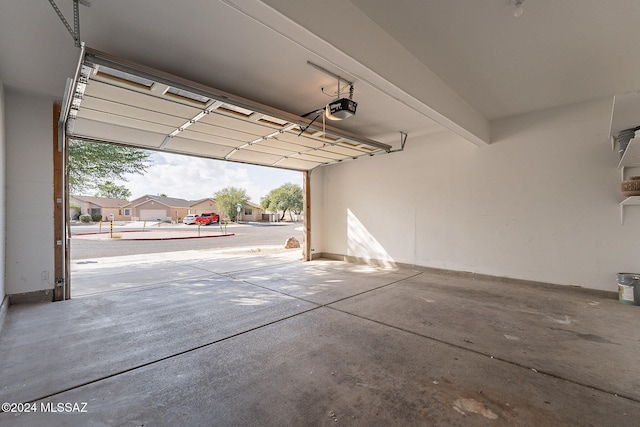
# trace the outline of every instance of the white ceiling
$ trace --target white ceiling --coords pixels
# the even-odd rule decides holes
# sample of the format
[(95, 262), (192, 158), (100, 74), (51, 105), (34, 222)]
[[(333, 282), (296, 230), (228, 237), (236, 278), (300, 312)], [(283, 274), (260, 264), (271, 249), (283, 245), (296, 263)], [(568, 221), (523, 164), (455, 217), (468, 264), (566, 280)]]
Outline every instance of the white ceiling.
[(514, 17), (508, 0), (471, 1), (467, 0), (432, 1), (394, 0), (393, 7), (401, 13), (389, 13), (389, 0), (352, 0), (358, 7), (486, 117), (492, 119), (633, 91), (640, 89), (640, 56), (637, 51), (640, 40), (640, 0), (526, 0), (523, 5), (524, 13), (519, 19)]
[[(640, 89), (640, 57), (635, 51), (640, 42), (637, 21), (640, 16), (639, 0), (525, 0), (523, 17), (515, 18), (508, 0), (351, 0), (263, 0), (189, 0), (92, 0), (90, 7), (80, 6), (81, 39), (90, 47), (299, 115), (324, 105), (329, 100), (319, 89), (335, 90), (335, 80), (307, 66), (308, 59), (355, 82), (354, 99), (359, 103), (357, 116), (339, 123), (345, 130), (398, 147), (400, 130), (413, 135), (437, 132), (447, 128), (477, 144), (488, 142), (490, 120)], [(61, 99), (66, 79), (74, 74), (79, 52), (48, 1), (3, 0), (0, 6), (0, 78), (7, 87), (26, 91)], [(71, 0), (55, 0), (69, 21), (73, 20)]]

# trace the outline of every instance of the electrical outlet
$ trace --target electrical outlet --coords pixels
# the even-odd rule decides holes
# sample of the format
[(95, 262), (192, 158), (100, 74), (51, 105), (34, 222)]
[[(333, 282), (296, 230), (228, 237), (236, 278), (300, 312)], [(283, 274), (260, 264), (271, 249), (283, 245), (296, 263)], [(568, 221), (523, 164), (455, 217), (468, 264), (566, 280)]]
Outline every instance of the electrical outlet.
[(41, 277), (42, 281), (48, 281), (49, 279), (49, 272), (47, 271), (42, 271), (41, 273)]

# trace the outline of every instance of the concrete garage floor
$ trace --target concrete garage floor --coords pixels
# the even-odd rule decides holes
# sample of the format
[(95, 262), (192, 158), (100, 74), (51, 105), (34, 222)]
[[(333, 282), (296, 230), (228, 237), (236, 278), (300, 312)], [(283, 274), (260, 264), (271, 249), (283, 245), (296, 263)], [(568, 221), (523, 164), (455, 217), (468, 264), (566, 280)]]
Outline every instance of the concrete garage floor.
[[(260, 256), (231, 263), (202, 259), (175, 275), (168, 273), (145, 286), (122, 288), (52, 304), (11, 306), (0, 339), (0, 402), (35, 402), (38, 413), (0, 413), (0, 425), (167, 426), (305, 426), (309, 425), (398, 426), (421, 425), (464, 426), (636, 426), (640, 417), (640, 307), (624, 305), (611, 298), (573, 288), (519, 285), (405, 269), (385, 269), (326, 260), (304, 262)], [(41, 404), (78, 403), (83, 413), (43, 413)], [(139, 272), (142, 282), (152, 267)]]

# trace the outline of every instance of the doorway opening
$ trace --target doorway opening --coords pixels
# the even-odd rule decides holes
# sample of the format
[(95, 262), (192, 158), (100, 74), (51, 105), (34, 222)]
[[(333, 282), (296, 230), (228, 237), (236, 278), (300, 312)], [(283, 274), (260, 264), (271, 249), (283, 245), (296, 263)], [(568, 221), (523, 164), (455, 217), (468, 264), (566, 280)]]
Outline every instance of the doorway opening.
[[(70, 295), (75, 297), (153, 285), (178, 277), (182, 279), (201, 276), (204, 271), (223, 273), (257, 262), (262, 265), (301, 259), (300, 243), (304, 241), (303, 190), (302, 173), (251, 165), (230, 163), (184, 155), (74, 140), (70, 145), (68, 169), (71, 173), (68, 210), (70, 241), (69, 247)], [(143, 171), (113, 177), (113, 181), (99, 177), (109, 171), (101, 171), (100, 158), (85, 159), (86, 155), (109, 156), (115, 153), (126, 159), (133, 159), (129, 165), (121, 165), (121, 170), (135, 170), (135, 163), (146, 165)], [(111, 172), (116, 167), (108, 157), (103, 163)], [(284, 248), (290, 240), (298, 243), (298, 247)], [(82, 171), (83, 165), (91, 165), (90, 171)], [(81, 172), (93, 176), (80, 177)], [(89, 149), (97, 144), (97, 149)], [(109, 184), (90, 184), (96, 182)]]
[[(241, 164), (262, 166), (295, 171), (303, 174), (304, 207), (303, 211), (303, 256), (306, 261), (311, 259), (310, 226), (310, 171), (321, 166), (390, 151), (390, 146), (317, 122), (308, 123), (308, 119), (138, 64), (123, 60), (98, 51), (83, 47), (74, 80), (68, 83), (60, 121), (60, 131), (64, 140), (78, 139), (83, 141), (115, 144), (166, 153), (180, 154)], [(164, 213), (161, 206), (148, 206), (145, 212), (139, 211), (137, 218), (158, 216), (173, 217), (173, 212)], [(67, 217), (64, 227), (67, 237), (64, 242), (68, 244), (70, 235), (68, 213), (64, 212)], [(253, 215), (253, 207), (238, 206), (244, 215)], [(65, 274), (65, 296), (70, 297), (69, 276)], [(131, 209), (128, 213), (134, 215), (134, 206), (122, 207)], [(69, 202), (68, 194), (63, 197), (67, 206)], [(64, 266), (69, 267), (67, 256)]]

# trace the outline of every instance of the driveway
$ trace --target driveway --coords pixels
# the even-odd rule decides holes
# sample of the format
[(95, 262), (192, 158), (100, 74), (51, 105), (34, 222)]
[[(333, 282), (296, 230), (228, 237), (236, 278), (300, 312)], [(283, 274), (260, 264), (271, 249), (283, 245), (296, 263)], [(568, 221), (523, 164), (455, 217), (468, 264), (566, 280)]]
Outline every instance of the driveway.
[[(284, 250), (286, 238), (295, 237), (302, 243), (302, 228), (300, 223), (246, 223), (228, 225), (224, 236), (218, 226), (201, 227), (200, 234), (212, 238), (198, 238), (198, 227), (193, 226), (162, 224), (150, 227), (146, 232), (130, 226), (118, 228), (118, 234), (139, 236), (134, 240), (124, 240), (120, 238), (111, 238), (109, 233), (97, 234), (94, 227), (83, 228), (84, 234), (76, 232), (71, 239), (71, 298), (119, 290), (156, 285), (179, 279), (192, 279), (212, 273), (225, 273), (243, 269), (249, 264), (262, 266), (302, 259), (301, 249)], [(193, 232), (194, 238), (183, 238)], [(159, 240), (156, 236), (162, 236), (167, 240)]]
[(302, 258), (301, 249), (284, 249), (282, 245), (259, 245), (261, 246), (179, 251), (72, 260), (71, 265), (71, 294), (73, 298), (129, 289), (161, 285), (179, 280), (190, 280), (217, 274), (226, 274), (245, 269), (249, 266), (263, 267), (297, 261)]

